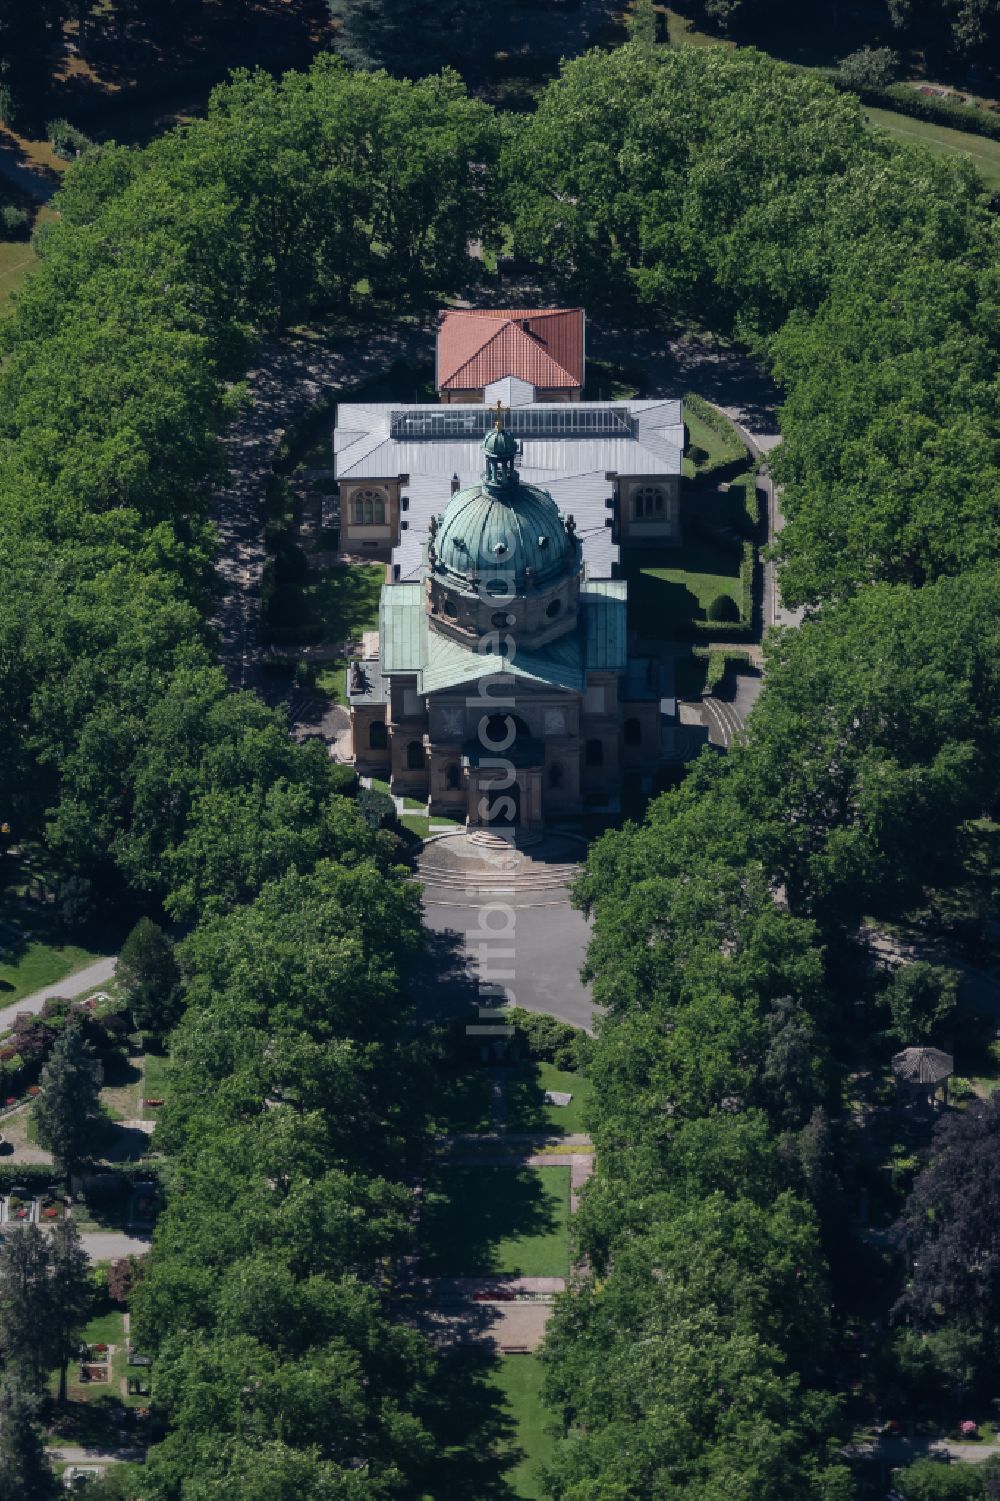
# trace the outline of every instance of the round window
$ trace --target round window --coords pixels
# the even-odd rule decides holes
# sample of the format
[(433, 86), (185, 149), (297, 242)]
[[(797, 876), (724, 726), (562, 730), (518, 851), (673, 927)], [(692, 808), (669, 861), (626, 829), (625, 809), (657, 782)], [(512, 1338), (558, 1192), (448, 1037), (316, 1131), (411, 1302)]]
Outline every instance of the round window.
[(549, 618), (553, 618), (560, 613), (562, 606), (560, 599), (553, 599), (546, 608), (546, 614)]
[(505, 596), (510, 597), (512, 591), (505, 579), (499, 578), (492, 578), (487, 581), (486, 586), (486, 592), (493, 596)]
[(505, 611), (497, 611), (491, 617), (493, 625), (499, 628), (503, 628), (514, 624), (516, 620), (514, 616)]

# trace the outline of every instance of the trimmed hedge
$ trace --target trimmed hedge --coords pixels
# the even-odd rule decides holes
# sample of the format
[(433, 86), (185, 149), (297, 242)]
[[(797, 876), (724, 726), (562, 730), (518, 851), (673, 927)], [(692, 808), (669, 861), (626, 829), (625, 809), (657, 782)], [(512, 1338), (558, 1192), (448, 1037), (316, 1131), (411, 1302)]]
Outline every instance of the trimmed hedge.
[(707, 616), (710, 621), (731, 623), (739, 620), (739, 607), (729, 594), (720, 593), (708, 603)]
[(840, 75), (837, 69), (809, 70), (818, 73), (842, 92), (856, 94), (862, 104), (877, 108), (882, 108), (930, 123), (934, 123), (1000, 141), (1000, 115), (977, 107), (960, 104), (939, 96), (922, 94), (910, 85), (898, 83), (881, 88), (853, 89)]
[(707, 465), (699, 471), (701, 476), (709, 475), (715, 470), (746, 456), (748, 452), (747, 446), (741, 438), (732, 422), (707, 401), (696, 393), (687, 393), (683, 399), (684, 407), (720, 437), (724, 439), (731, 450), (730, 457)]
[(729, 666), (750, 666), (750, 652), (742, 649), (718, 649), (710, 647), (694, 647), (692, 655), (708, 662), (705, 683), (705, 690), (710, 693), (717, 687), (724, 677)]

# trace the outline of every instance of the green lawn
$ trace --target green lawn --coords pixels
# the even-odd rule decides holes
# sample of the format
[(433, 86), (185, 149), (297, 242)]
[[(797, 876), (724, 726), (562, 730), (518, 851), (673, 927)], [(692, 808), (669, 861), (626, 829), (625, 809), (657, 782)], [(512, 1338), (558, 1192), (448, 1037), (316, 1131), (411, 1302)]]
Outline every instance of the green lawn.
[[(385, 568), (378, 564), (356, 564), (346, 568), (329, 568), (315, 571), (306, 590), (308, 612), (312, 615), (317, 609), (324, 619), (323, 640), (329, 644), (360, 638), (363, 632), (377, 629), (380, 593), (385, 580)], [(324, 662), (318, 674), (317, 687), (335, 702), (346, 702), (346, 656)]]
[(540, 1466), (553, 1458), (556, 1440), (549, 1430), (550, 1415), (542, 1408), (540, 1394), (543, 1371), (536, 1355), (514, 1355), (501, 1358), (496, 1369), (491, 1374), (492, 1383), (503, 1393), (503, 1412), (516, 1424), (513, 1436), (501, 1444), (501, 1454), (521, 1455), (514, 1468), (505, 1472), (505, 1481), (512, 1495), (524, 1501), (540, 1501), (544, 1494), (540, 1486), (538, 1471)]
[(479, 1276), (503, 1273), (531, 1276), (568, 1276), (569, 1267), (568, 1232), (570, 1188), (570, 1168), (485, 1167), (477, 1168), (442, 1167), (438, 1183), (427, 1188), (424, 1193), (421, 1232), (423, 1246), (422, 1269), (427, 1276)]
[(0, 962), (0, 1005), (15, 1002), (41, 988), (58, 982), (92, 962), (98, 955), (87, 949), (74, 945), (51, 945), (36, 940), (28, 943), (13, 961)]
[[(579, 1073), (560, 1070), (548, 1063), (529, 1063), (504, 1074), (504, 1088), (507, 1099), (507, 1130), (512, 1131), (545, 1131), (555, 1135), (580, 1133), (587, 1130), (582, 1116), (590, 1095), (590, 1082)], [(545, 1090), (570, 1093), (573, 1097), (569, 1106), (561, 1107), (544, 1103)]]
[(885, 130), (895, 139), (907, 144), (920, 144), (943, 156), (965, 156), (976, 166), (989, 186), (994, 189), (1000, 188), (1000, 142), (946, 126), (915, 119), (892, 111), (866, 107), (864, 113), (871, 124)]
[[(150, 1098), (166, 1099), (169, 1090), (169, 1084), (167, 1075), (168, 1059), (166, 1055), (151, 1051), (146, 1051), (143, 1061), (143, 1075), (142, 1094), (143, 1100)], [(162, 1107), (148, 1107), (143, 1104), (142, 1115), (144, 1119), (157, 1119), (162, 1112)]]
[(24, 239), (14, 241), (0, 241), (0, 317), (9, 315), (13, 308), (11, 298), (37, 263), (38, 258), (30, 243)]
[(629, 586), (629, 605), (630, 625), (642, 635), (663, 636), (671, 628), (695, 620), (706, 620), (709, 605), (720, 594), (730, 596), (738, 611), (740, 602), (739, 554), (706, 541), (693, 541), (674, 549), (644, 549), (639, 558), (624, 559)]
[[(730, 49), (734, 47), (734, 42), (698, 30), (693, 21), (681, 15), (674, 9), (666, 7), (669, 43), (673, 46), (693, 45), (698, 46), (723, 46)], [(657, 10), (664, 7), (657, 6)]]

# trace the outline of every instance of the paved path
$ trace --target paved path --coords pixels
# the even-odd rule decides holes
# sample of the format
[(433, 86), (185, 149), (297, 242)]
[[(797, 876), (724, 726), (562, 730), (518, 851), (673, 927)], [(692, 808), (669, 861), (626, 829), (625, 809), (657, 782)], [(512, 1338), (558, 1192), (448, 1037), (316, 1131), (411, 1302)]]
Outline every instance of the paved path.
[(446, 1016), (477, 1021), (478, 981), (492, 981), (506, 986), (512, 1003), (534, 1012), (552, 1015), (578, 1028), (592, 1031), (595, 1009), (590, 987), (579, 977), (591, 931), (583, 914), (568, 905), (565, 893), (548, 892), (507, 902), (503, 899), (478, 902), (424, 888), (424, 925), (431, 937), (427, 952), (418, 962), (414, 978), (414, 994), (420, 1014), (435, 1018)]
[(36, 1014), (40, 1012), (45, 1001), (58, 997), (70, 999), (105, 985), (113, 978), (118, 958), (114, 956), (97, 960), (60, 981), (43, 988), (0, 1010), (0, 1028), (6, 1028), (12, 1025), (18, 1013), (25, 1012)]
[(117, 1260), (133, 1255), (141, 1256), (149, 1252), (150, 1246), (150, 1235), (130, 1235), (124, 1232), (106, 1231), (83, 1232), (80, 1238), (83, 1248), (90, 1259), (94, 1261)]
[(446, 1145), (457, 1144), (481, 1143), (486, 1146), (504, 1144), (531, 1146), (540, 1151), (562, 1147), (592, 1148), (591, 1137), (585, 1133), (569, 1133), (562, 1135), (551, 1133), (522, 1133), (502, 1131), (487, 1133), (457, 1133), (437, 1138)]
[(940, 1437), (915, 1436), (911, 1438), (901, 1437), (883, 1437), (864, 1442), (847, 1445), (842, 1452), (849, 1459), (874, 1461), (892, 1466), (900, 1466), (929, 1455), (946, 1454), (955, 1462), (976, 1463), (1000, 1456), (1000, 1446), (991, 1442), (965, 1443)]
[(669, 336), (660, 331), (629, 328), (618, 329), (587, 320), (587, 353), (595, 358), (616, 361), (628, 368), (642, 368), (644, 379), (640, 394), (643, 398), (681, 397), (688, 391), (695, 391), (718, 407), (741, 429), (754, 451), (764, 453), (781, 441), (776, 412), (781, 393), (759, 364), (741, 352), (694, 338)]

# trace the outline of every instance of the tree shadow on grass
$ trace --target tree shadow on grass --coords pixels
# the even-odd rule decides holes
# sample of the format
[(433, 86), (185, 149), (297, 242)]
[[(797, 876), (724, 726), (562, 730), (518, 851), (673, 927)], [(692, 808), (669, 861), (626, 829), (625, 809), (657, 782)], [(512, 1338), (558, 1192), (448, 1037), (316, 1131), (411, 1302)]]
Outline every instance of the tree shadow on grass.
[(669, 634), (670, 628), (705, 618), (705, 612), (694, 592), (685, 584), (641, 571), (630, 580), (629, 595), (629, 624), (644, 637), (659, 638)]
[(487, 1346), (460, 1349), (445, 1353), (439, 1361), (425, 1419), (435, 1439), (434, 1455), (423, 1478), (427, 1492), (436, 1501), (465, 1501), (474, 1496), (479, 1501), (512, 1501), (514, 1494), (507, 1477), (523, 1456), (513, 1443), (517, 1426), (506, 1409), (504, 1395), (493, 1379), (499, 1367), (499, 1357)]
[(501, 1243), (550, 1237), (560, 1228), (553, 1201), (545, 1191), (539, 1171), (523, 1166), (486, 1166), (478, 1167), (444, 1167), (425, 1187), (421, 1217), (422, 1273), (433, 1276), (470, 1277), (498, 1274), (559, 1275), (559, 1271), (537, 1272), (514, 1246), (504, 1250)]
[(507, 1099), (507, 1129), (517, 1132), (544, 1132), (548, 1134), (560, 1134), (562, 1127), (552, 1127), (547, 1117), (540, 1069), (537, 1063), (528, 1062), (504, 1073), (503, 1084)]

